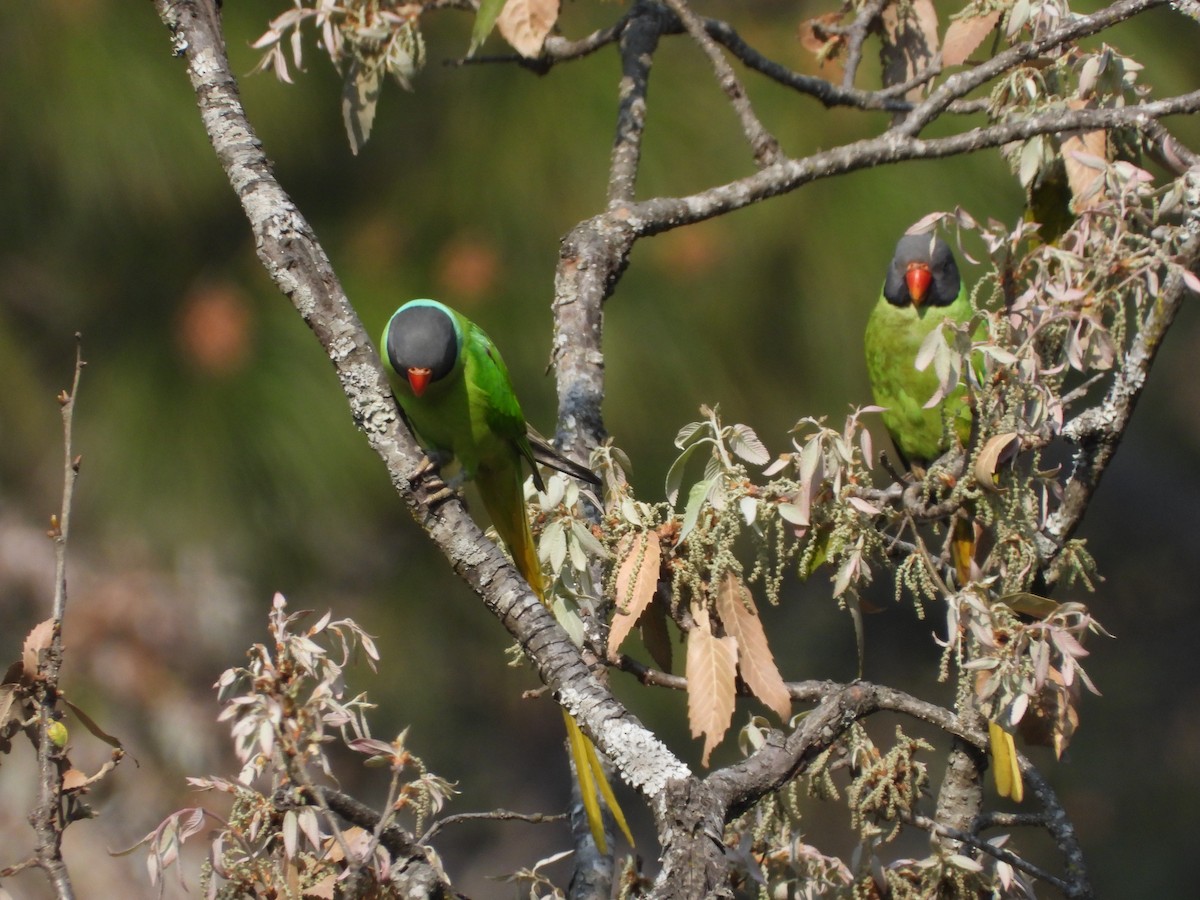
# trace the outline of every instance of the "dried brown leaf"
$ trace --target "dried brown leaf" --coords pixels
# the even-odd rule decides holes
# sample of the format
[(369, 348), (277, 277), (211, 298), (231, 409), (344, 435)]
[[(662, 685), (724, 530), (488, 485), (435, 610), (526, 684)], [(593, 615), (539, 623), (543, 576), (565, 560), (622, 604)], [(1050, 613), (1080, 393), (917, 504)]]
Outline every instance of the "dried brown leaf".
[(560, 5), (559, 0), (508, 0), (496, 20), (495, 27), (508, 43), (525, 58), (536, 58), (541, 52), (545, 39), (557, 21)]
[(637, 535), (631, 535), (621, 541), (617, 554), (621, 559), (616, 580), (616, 598), (617, 608), (611, 624), (608, 643), (608, 655), (610, 659), (615, 659), (621, 645), (654, 597), (657, 586), (661, 556), (660, 540), (656, 531), (644, 531)]
[(67, 792), (80, 789), (89, 783), (89, 779), (86, 773), (74, 768), (70, 768), (63, 774), (62, 781), (62, 789)]
[(303, 898), (315, 898), (315, 900), (333, 900), (337, 883), (337, 878), (335, 873), (329, 873), (311, 886), (304, 888)]
[(752, 594), (733, 572), (727, 572), (719, 584), (716, 601), (717, 612), (728, 634), (736, 639), (738, 648), (738, 668), (745, 682), (756, 696), (786, 723), (791, 713), (791, 699), (786, 685), (778, 669), (768, 644), (761, 620), (755, 609)]
[[(1106, 163), (1109, 157), (1107, 131), (1099, 130), (1074, 134), (1062, 140), (1061, 149), (1064, 166), (1072, 197), (1072, 209), (1076, 214), (1096, 206), (1104, 200), (1103, 188)], [(1067, 104), (1070, 109), (1083, 109), (1089, 105), (1088, 101), (1072, 98)]]
[(988, 13), (952, 21), (946, 31), (942, 46), (943, 67), (947, 67), (960, 65), (977, 49), (984, 40), (995, 28), (1001, 16), (1001, 10), (995, 10)]
[(1030, 745), (1052, 747), (1059, 759), (1070, 744), (1079, 723), (1079, 716), (1076, 708), (1080, 694), (1079, 679), (1075, 679), (1070, 686), (1065, 685), (1063, 677), (1057, 669), (1051, 668), (1047, 674), (1047, 680), (1036, 696), (1032, 697), (1028, 707), (1018, 726), (1022, 738)]
[(829, 12), (801, 22), (798, 29), (798, 38), (802, 46), (817, 56), (822, 65), (825, 60), (835, 58), (845, 45), (845, 36), (829, 32), (829, 26), (839, 26), (845, 15), (841, 12)]
[(986, 490), (994, 492), (998, 491), (997, 473), (1001, 464), (1009, 459), (1020, 450), (1020, 436), (1013, 431), (992, 436), (985, 443), (978, 456), (974, 469), (976, 479), (980, 486)]
[(19, 707), (17, 712), (13, 712), (15, 701), (15, 694), (18, 687), (14, 684), (5, 684), (0, 687), (0, 730), (11, 720), (19, 718)]
[(22, 653), (22, 661), (25, 677), (32, 680), (38, 671), (40, 656), (42, 651), (49, 649), (54, 633), (54, 619), (48, 619), (39, 623), (29, 632), (24, 641)]
[(726, 733), (732, 719), (735, 697), (735, 673), (737, 661), (737, 644), (734, 638), (727, 636), (718, 638), (712, 632), (707, 609), (692, 606), (694, 626), (688, 633), (686, 671), (688, 686), (688, 713), (692, 737), (705, 737), (702, 764), (707, 768), (711, 753)]
[[(880, 56), (883, 69), (883, 86), (887, 87), (904, 83), (930, 67), (937, 53), (939, 45), (937, 16), (932, 0), (914, 0), (910, 5), (888, 4), (882, 15), (883, 30)], [(907, 99), (915, 99), (922, 95), (925, 87), (918, 87), (906, 93)]]

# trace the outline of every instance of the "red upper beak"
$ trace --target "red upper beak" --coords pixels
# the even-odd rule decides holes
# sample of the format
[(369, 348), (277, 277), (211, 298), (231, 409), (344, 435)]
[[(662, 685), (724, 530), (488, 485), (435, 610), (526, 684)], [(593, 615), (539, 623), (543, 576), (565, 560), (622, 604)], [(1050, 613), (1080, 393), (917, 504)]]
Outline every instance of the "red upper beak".
[(430, 368), (409, 368), (407, 371), (407, 379), (412, 389), (414, 394), (418, 397), (422, 396), (430, 381), (432, 372)]
[(932, 282), (932, 275), (928, 265), (921, 262), (912, 262), (908, 264), (905, 276), (907, 286), (914, 305), (919, 307), (925, 296)]

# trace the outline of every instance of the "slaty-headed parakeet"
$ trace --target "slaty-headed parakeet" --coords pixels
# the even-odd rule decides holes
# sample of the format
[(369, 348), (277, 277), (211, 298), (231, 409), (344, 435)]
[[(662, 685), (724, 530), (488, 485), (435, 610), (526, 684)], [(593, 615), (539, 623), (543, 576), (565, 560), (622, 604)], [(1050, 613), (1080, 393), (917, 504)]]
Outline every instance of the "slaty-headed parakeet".
[[(536, 461), (597, 484), (595, 474), (560, 455), (527, 425), (500, 354), (486, 333), (463, 315), (438, 302), (421, 298), (402, 305), (386, 323), (382, 343), (386, 363), (397, 374), (396, 397), (418, 438), (437, 457), (455, 457), (467, 478), (474, 479), (491, 521), (513, 557), (515, 565), (542, 602), (548, 604), (545, 585), (524, 504), (523, 463), (529, 464), (536, 487), (545, 490)], [(607, 852), (599, 803), (603, 798), (626, 837), (633, 840), (591, 743), (564, 710), (568, 739), (592, 836), (602, 852)]]
[[(945, 241), (931, 234), (909, 234), (899, 240), (887, 273), (882, 293), (868, 321), (865, 342), (868, 371), (876, 403), (885, 408), (882, 417), (895, 446), (905, 463), (924, 467), (950, 449), (953, 439), (965, 444), (971, 435), (972, 413), (963, 384), (930, 408), (924, 407), (940, 386), (932, 366), (918, 372), (915, 361), (925, 338), (948, 318), (959, 323), (970, 320), (972, 309), (952, 251)], [(994, 777), (998, 792), (1020, 802), (1024, 791), (1012, 735), (995, 722), (988, 722)], [(967, 570), (973, 550), (973, 530), (968, 518), (958, 517), (954, 523), (956, 544), (966, 545)]]
[(946, 242), (930, 234), (915, 234), (902, 236), (896, 247), (880, 297), (868, 321), (865, 338), (868, 371), (876, 403), (886, 409), (881, 416), (904, 463), (929, 464), (950, 448), (950, 433), (965, 444), (970, 434), (972, 414), (962, 385), (930, 409), (924, 407), (939, 387), (938, 377), (931, 366), (918, 372), (914, 363), (925, 338), (948, 318), (960, 323), (969, 320), (973, 313), (952, 252)]

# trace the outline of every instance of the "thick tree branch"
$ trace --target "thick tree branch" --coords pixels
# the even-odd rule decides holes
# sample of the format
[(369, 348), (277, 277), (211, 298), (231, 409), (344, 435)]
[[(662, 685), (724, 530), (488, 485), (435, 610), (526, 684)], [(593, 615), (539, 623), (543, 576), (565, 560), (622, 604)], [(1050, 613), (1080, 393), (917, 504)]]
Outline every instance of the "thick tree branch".
[(432, 484), (421, 473), (423, 454), (401, 420), (377, 354), (306, 220), (277, 182), (262, 147), (246, 119), (224, 49), (217, 12), (211, 0), (155, 0), (158, 13), (171, 32), (177, 54), (184, 56), (204, 125), (219, 160), (248, 218), (262, 265), (314, 333), (332, 363), (347, 398), (354, 420), (384, 463), (396, 489), (416, 519), (462, 577), (525, 650), (541, 678), (599, 748), (612, 759), (626, 779), (649, 798), (661, 792), (669, 779), (687, 777), (688, 769), (596, 680), (570, 639), (492, 542), (488, 541), (457, 499), (431, 507)]

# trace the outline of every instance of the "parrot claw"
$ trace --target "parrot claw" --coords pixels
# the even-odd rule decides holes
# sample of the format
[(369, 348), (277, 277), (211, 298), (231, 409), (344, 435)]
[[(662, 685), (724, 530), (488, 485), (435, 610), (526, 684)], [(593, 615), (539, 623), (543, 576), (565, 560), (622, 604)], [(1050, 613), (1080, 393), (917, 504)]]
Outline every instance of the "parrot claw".
[(425, 496), (425, 503), (431, 511), (457, 496), (457, 491), (443, 479), (438, 469), (438, 463), (429, 456), (425, 456), (417, 468), (409, 477), (410, 484), (414, 486), (423, 485)]
[(435, 510), (444, 503), (458, 496), (457, 492), (439, 481), (440, 488), (427, 499), (427, 504), (431, 510)]

